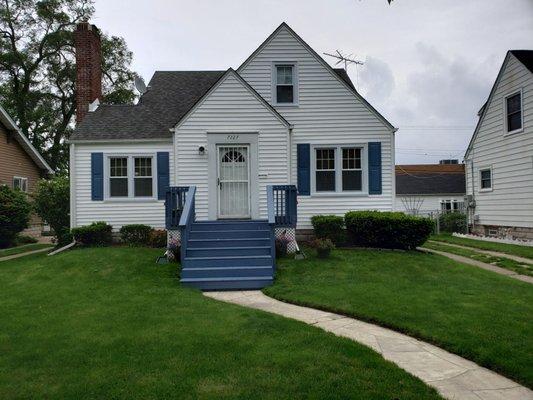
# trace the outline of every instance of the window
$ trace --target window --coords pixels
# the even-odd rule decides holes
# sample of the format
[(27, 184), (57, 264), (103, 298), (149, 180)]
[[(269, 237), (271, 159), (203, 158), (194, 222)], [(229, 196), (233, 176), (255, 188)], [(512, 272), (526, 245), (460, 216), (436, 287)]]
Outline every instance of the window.
[(480, 184), (481, 190), (488, 190), (492, 189), (492, 183), (491, 168), (486, 168), (488, 169), (484, 169), (480, 170)]
[(362, 171), (361, 152), (361, 148), (342, 148), (342, 191), (358, 191), (362, 190)]
[(110, 160), (110, 180), (109, 189), (110, 187), (109, 196), (112, 197), (128, 197), (128, 157), (111, 157)]
[(441, 211), (445, 212), (458, 211), (462, 211), (464, 207), (464, 203), (456, 200), (441, 200)]
[(275, 66), (274, 70), (275, 72), (274, 82), (275, 92), (275, 104), (293, 104), (297, 103), (296, 98), (297, 94), (295, 89), (296, 87), (296, 66), (292, 64), (280, 64)]
[(521, 92), (518, 92), (506, 97), (505, 102), (506, 112), (506, 116), (507, 132), (513, 132), (518, 131), (522, 129), (522, 107)]
[(28, 179), (24, 177), (15, 177), (17, 176), (13, 177), (13, 189), (22, 191), (23, 192), (27, 192), (28, 190)]
[(363, 192), (366, 182), (364, 171), (364, 167), (365, 147), (347, 146), (340, 146), (331, 147), (314, 147), (313, 154), (314, 177), (313, 188), (314, 192), (319, 193)]
[(112, 156), (108, 157), (108, 178), (109, 182), (108, 189), (108, 198), (152, 198), (154, 195), (154, 172), (153, 157), (144, 155), (142, 156), (121, 156)]
[(148, 157), (134, 157), (135, 163), (134, 188), (134, 197), (151, 197), (153, 188), (152, 171), (152, 158)]

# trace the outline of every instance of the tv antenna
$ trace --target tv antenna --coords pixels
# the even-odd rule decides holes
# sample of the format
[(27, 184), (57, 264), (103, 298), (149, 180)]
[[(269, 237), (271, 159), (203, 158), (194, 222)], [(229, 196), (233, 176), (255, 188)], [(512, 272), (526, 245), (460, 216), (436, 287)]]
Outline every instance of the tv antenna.
[(348, 65), (352, 64), (357, 65), (361, 65), (365, 64), (361, 61), (354, 59), (352, 54), (346, 56), (340, 52), (342, 51), (336, 50), (336, 54), (327, 53), (323, 53), (323, 54), (334, 58), (338, 61), (334, 64), (336, 65), (340, 65), (338, 64), (344, 63), (344, 67), (346, 71), (348, 66)]

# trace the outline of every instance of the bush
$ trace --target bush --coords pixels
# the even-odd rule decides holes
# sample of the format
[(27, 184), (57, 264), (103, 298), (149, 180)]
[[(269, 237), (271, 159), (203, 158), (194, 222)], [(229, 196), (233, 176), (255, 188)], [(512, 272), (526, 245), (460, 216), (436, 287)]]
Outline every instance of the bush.
[(102, 221), (94, 222), (90, 225), (74, 228), (71, 231), (72, 235), (76, 241), (83, 245), (90, 246), (107, 246), (111, 244), (112, 240), (112, 226)]
[(167, 232), (164, 230), (152, 230), (149, 235), (149, 244), (151, 247), (158, 248), (163, 248), (167, 247)]
[(355, 245), (365, 247), (389, 248), (398, 249), (413, 249), (421, 245), (427, 240), (433, 229), (433, 223), (430, 219), (411, 216), (398, 212), (358, 211), (351, 211), (345, 214), (345, 220), (350, 242)]
[(63, 246), (69, 244), (73, 238), (69, 235), (70, 221), (70, 203), (69, 180), (67, 176), (58, 176), (48, 180), (39, 180), (37, 188), (34, 194), (34, 206), (37, 213), (41, 218), (49, 224), (54, 233), (58, 245)]
[(24, 193), (17, 190), (13, 190), (6, 186), (0, 186), (0, 248), (11, 246), (19, 233), (27, 227), (31, 211), (31, 206)]
[(122, 241), (127, 244), (131, 246), (145, 246), (149, 245), (150, 234), (153, 230), (150, 226), (141, 224), (131, 224), (129, 225), (125, 225), (120, 228), (120, 233)]
[(467, 219), (465, 214), (458, 212), (450, 212), (448, 213), (444, 213), (440, 215), (439, 220), (439, 226), (441, 232), (447, 232), (454, 233), (452, 232), (462, 233), (466, 233), (467, 229)]
[(19, 234), (15, 237), (14, 241), (14, 245), (18, 246), (22, 245), (29, 244), (37, 243), (38, 241), (37, 239), (31, 236)]
[(310, 242), (311, 247), (315, 248), (317, 252), (317, 257), (320, 258), (328, 258), (332, 250), (335, 249), (335, 245), (330, 239), (326, 238), (318, 238)]
[(346, 240), (345, 236), (344, 221), (343, 217), (332, 215), (316, 215), (311, 218), (311, 222), (313, 226), (315, 237), (321, 239), (330, 239), (334, 244), (338, 244), (342, 243)]
[(275, 254), (276, 258), (278, 258), (287, 256), (288, 252), (288, 247), (292, 240), (287, 236), (286, 232), (283, 232), (280, 236), (275, 239)]

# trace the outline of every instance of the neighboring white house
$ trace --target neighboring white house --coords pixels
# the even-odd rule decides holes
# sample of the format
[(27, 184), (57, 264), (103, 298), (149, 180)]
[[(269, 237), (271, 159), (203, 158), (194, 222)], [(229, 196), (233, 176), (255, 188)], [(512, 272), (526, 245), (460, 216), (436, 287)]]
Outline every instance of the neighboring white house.
[(445, 164), (443, 159), (439, 164), (396, 165), (396, 191), (395, 210), (404, 212), (409, 214), (425, 216), (443, 212), (464, 211), (465, 181), (465, 173), (464, 164)]
[(474, 232), (490, 236), (502, 236), (533, 239), (533, 50), (512, 50), (507, 52), (502, 66), (487, 101), (478, 114), (479, 120), (465, 155), (467, 184), (467, 195), (470, 195), (470, 224)]
[(165, 226), (164, 196), (168, 186), (196, 186), (196, 216), (197, 220), (236, 219), (265, 219), (267, 215), (267, 184), (292, 184), (298, 187), (298, 229), (311, 229), (310, 218), (317, 214), (343, 214), (349, 210), (392, 210), (394, 206), (394, 127), (356, 91), (345, 70), (332, 68), (285, 23), (281, 24), (238, 69), (222, 71), (156, 71), (137, 105), (99, 105), (93, 112), (88, 105), (101, 98), (99, 65), (99, 32), (92, 24), (79, 24), (76, 32), (78, 75), (78, 125), (70, 141), (71, 204), (71, 227), (82, 226), (102, 219), (117, 229), (126, 224), (141, 223), (160, 228)]

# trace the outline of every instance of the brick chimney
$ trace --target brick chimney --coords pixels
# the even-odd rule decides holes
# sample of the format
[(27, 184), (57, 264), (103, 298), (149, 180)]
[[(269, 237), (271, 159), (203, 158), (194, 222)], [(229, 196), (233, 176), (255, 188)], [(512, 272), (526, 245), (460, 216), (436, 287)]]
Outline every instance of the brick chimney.
[(79, 124), (88, 112), (90, 104), (97, 99), (102, 101), (102, 81), (101, 58), (101, 41), (99, 31), (97, 27), (87, 22), (82, 22), (77, 24), (76, 30), (74, 35), (76, 58), (76, 102), (77, 106), (76, 113), (76, 123)]

